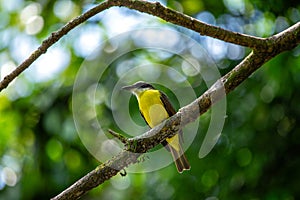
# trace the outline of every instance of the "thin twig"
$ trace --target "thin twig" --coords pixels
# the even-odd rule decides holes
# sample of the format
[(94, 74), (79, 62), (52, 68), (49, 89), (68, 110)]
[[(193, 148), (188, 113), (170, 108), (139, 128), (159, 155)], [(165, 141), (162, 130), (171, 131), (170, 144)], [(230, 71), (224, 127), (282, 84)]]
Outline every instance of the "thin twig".
[(123, 143), (124, 144), (126, 145), (128, 142), (127, 143), (127, 138), (120, 134), (110, 129), (107, 131), (113, 136)]
[(80, 24), (84, 22), (91, 17), (104, 10), (109, 8), (114, 5), (109, 4), (108, 1), (106, 1), (102, 3), (91, 9), (69, 22), (67, 24), (57, 31), (52, 33), (48, 38), (44, 40), (37, 50), (36, 50), (24, 61), (14, 70), (11, 73), (4, 77), (4, 78), (0, 83), (0, 92), (8, 86), (11, 81), (12, 81), (20, 74), (25, 70), (38, 58), (43, 54), (54, 44), (65, 35)]

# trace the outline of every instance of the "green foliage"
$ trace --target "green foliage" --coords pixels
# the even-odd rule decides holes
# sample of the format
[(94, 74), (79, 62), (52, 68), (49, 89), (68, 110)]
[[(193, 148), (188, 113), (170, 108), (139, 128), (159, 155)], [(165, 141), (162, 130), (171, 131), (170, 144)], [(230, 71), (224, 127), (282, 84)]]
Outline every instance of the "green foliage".
[[(120, 8), (113, 8), (94, 17), (67, 35), (44, 55), (29, 69), (0, 94), (0, 199), (48, 199), (56, 195), (100, 163), (89, 153), (79, 137), (72, 114), (76, 108), (72, 108), (73, 83), (84, 59), (97, 47), (102, 44), (102, 51), (96, 55), (95, 67), (88, 72), (92, 75), (98, 73), (99, 68), (104, 70), (101, 77), (95, 77), (97, 102), (92, 102), (89, 90), (85, 91), (82, 97), (87, 99), (81, 107), (88, 110), (92, 103), (96, 103), (96, 117), (101, 123), (103, 131), (110, 128), (126, 135), (133, 135), (128, 132), (124, 132), (114, 120), (111, 98), (119, 79), (134, 66), (142, 66), (143, 71), (127, 77), (130, 82), (157, 76), (176, 84), (180, 88), (187, 87), (176, 74), (158, 65), (171, 66), (178, 72), (185, 75), (187, 81), (193, 86), (196, 96), (201, 95), (206, 88), (205, 81), (197, 76), (193, 76), (194, 71), (187, 64), (183, 66), (181, 58), (174, 53), (157, 51), (149, 49), (137, 49), (120, 56), (107, 66), (106, 62), (126, 48), (138, 48), (140, 44), (147, 40), (147, 35), (141, 34), (137, 37), (126, 38), (117, 42), (113, 40), (104, 41), (123, 31), (149, 26), (164, 27), (182, 32), (190, 36), (202, 45), (209, 57), (213, 58), (215, 63), (204, 62), (204, 57), (197, 52), (193, 54), (204, 68), (215, 64), (222, 75), (229, 71), (247, 54), (248, 50), (200, 36), (196, 33), (161, 22), (157, 18)], [(299, 198), (300, 159), (297, 151), (299, 144), (300, 95), (298, 89), (300, 82), (300, 69), (299, 48), (278, 56), (267, 63), (227, 97), (227, 119), (220, 138), (212, 152), (202, 159), (198, 158), (199, 150), (210, 121), (210, 111), (200, 118), (198, 133), (186, 153), (192, 167), (190, 171), (178, 174), (174, 166), (170, 165), (157, 171), (139, 174), (129, 174), (125, 177), (117, 176), (85, 195), (83, 199), (193, 199), (283, 199), (290, 200)], [(0, 1), (0, 64), (1, 78), (27, 57), (44, 38), (70, 20), (92, 6), (91, 1), (14, 1)], [(263, 37), (267, 37), (280, 31), (300, 20), (300, 4), (294, 1), (260, 1), (236, 0), (212, 1), (173, 1), (162, 1), (171, 7), (204, 21), (232, 30)], [(133, 121), (140, 126), (145, 125), (140, 115), (134, 98), (130, 98), (130, 115)], [(177, 109), (181, 106), (178, 98), (170, 87), (157, 84), (169, 97)], [(185, 54), (191, 49), (178, 41), (175, 46)], [(184, 102), (188, 103), (192, 97), (182, 97)], [(141, 19), (131, 25), (132, 19)], [(110, 15), (114, 16), (117, 20), (111, 21)], [(91, 126), (92, 121), (85, 125)], [(44, 60), (49, 55), (55, 55)]]

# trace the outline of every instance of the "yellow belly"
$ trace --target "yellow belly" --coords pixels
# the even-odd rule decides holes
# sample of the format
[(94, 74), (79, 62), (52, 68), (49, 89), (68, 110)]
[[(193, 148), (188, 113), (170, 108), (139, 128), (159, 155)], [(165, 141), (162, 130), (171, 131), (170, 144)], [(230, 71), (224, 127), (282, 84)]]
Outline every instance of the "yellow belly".
[[(157, 90), (150, 90), (144, 92), (140, 94), (139, 95), (138, 101), (140, 110), (146, 121), (148, 125), (152, 128), (159, 124), (163, 121), (169, 117), (169, 115), (164, 107), (163, 103), (161, 101), (160, 96), (160, 92)], [(178, 134), (177, 134), (171, 138), (167, 138), (166, 141), (178, 152), (180, 147)]]
[(146, 121), (151, 128), (152, 128), (160, 123), (164, 120), (169, 117), (168, 113), (165, 109), (163, 104), (160, 99), (160, 92), (157, 90), (150, 90), (142, 93), (139, 97), (139, 107)]

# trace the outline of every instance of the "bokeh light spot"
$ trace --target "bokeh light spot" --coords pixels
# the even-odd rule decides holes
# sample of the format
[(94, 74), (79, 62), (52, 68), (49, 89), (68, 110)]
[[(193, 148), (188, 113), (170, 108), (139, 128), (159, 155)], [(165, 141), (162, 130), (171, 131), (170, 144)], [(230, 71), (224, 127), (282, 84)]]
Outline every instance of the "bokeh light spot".
[(42, 29), (44, 25), (44, 21), (42, 17), (40, 16), (32, 16), (26, 23), (26, 33), (30, 35), (34, 35), (40, 32)]
[(278, 134), (283, 137), (287, 136), (287, 135), (293, 127), (295, 122), (295, 120), (293, 119), (289, 119), (289, 118), (285, 116), (279, 123), (277, 129)]
[(234, 14), (241, 14), (245, 12), (245, 4), (244, 0), (224, 0), (224, 3), (227, 8)]
[(14, 170), (8, 167), (4, 167), (2, 170), (1, 175), (0, 173), (1, 177), (1, 178), (4, 183), (9, 186), (15, 186), (17, 182), (17, 175)]
[(191, 57), (189, 58), (185, 58), (187, 59), (183, 60), (182, 65), (182, 71), (188, 76), (195, 76), (200, 73), (200, 63), (195, 59)]
[(237, 190), (241, 188), (245, 183), (245, 179), (244, 174), (238, 173), (237, 173), (231, 178), (230, 182), (230, 186), (232, 190)]
[(48, 141), (46, 145), (46, 152), (49, 158), (54, 161), (56, 162), (60, 160), (62, 156), (63, 148), (62, 144), (57, 140), (56, 139), (52, 139)]
[(243, 148), (239, 150), (236, 155), (237, 163), (240, 165), (238, 166), (244, 167), (250, 164), (252, 160), (252, 155), (251, 151), (247, 148)]
[(71, 150), (73, 149), (69, 150), (64, 154), (64, 160), (66, 165), (69, 169), (74, 171), (78, 170), (78, 169), (81, 165), (82, 161), (79, 153), (75, 150)]
[(54, 5), (54, 14), (62, 20), (66, 21), (69, 20), (74, 17), (78, 14), (76, 4), (69, 0), (63, 0), (61, 1), (56, 1)]
[(203, 174), (201, 180), (203, 184), (204, 185), (208, 187), (212, 187), (212, 186), (216, 185), (216, 182), (217, 184), (219, 178), (219, 174), (216, 170), (210, 169), (211, 170), (206, 170)]
[(5, 76), (6, 76), (12, 72), (16, 67), (15, 63), (11, 61), (7, 61), (9, 62), (4, 63), (2, 67), (1, 68), (0, 74), (1, 80), (3, 80)]
[(273, 100), (274, 96), (274, 89), (269, 85), (267, 85), (263, 87), (260, 94), (261, 99), (266, 103), (270, 103)]
[(32, 3), (30, 4), (23, 9), (20, 14), (20, 19), (23, 24), (26, 24), (31, 17), (39, 15), (41, 11), (41, 5), (38, 3)]
[(160, 183), (156, 189), (156, 192), (159, 197), (159, 199), (171, 199), (171, 198), (175, 191), (173, 187), (171, 186), (173, 185), (171, 185), (166, 182), (161, 182), (163, 183)]

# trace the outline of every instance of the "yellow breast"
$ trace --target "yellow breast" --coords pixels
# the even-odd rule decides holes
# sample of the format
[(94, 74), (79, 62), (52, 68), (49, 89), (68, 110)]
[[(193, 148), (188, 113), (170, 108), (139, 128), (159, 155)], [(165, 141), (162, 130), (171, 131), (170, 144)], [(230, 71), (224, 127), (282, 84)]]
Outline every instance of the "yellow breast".
[(160, 123), (164, 120), (170, 116), (168, 114), (164, 107), (163, 103), (161, 101), (160, 96), (160, 92), (157, 90), (147, 90), (139, 94), (138, 101), (140, 110), (149, 126), (152, 128)]

